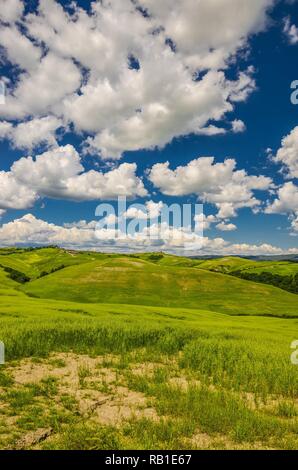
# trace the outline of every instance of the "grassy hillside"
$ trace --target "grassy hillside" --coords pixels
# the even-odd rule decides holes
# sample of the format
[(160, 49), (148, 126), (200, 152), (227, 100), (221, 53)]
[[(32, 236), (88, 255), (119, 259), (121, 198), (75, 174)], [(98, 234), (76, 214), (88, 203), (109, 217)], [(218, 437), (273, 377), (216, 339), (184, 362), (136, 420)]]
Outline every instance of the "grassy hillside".
[[(255, 317), (232, 317), (210, 311), (141, 306), (81, 304), (62, 301), (31, 299), (20, 293), (12, 302), (8, 295), (0, 298), (0, 339), (5, 342), (8, 362), (0, 371), (1, 408), (0, 413), (0, 448), (67, 449), (136, 449), (265, 448), (298, 449), (297, 423), (297, 404), (298, 377), (296, 369), (289, 361), (291, 343), (298, 329), (298, 320)], [(45, 429), (47, 433), (40, 443), (37, 438)]]
[[(297, 296), (273, 287), (252, 282), (209, 270), (211, 265), (228, 266), (228, 259), (205, 261), (151, 253), (130, 256), (69, 252), (54, 247), (37, 250), (0, 250), (1, 265), (27, 275), (31, 280), (23, 284), (10, 279), (11, 273), (0, 267), (0, 341), (5, 342), (6, 364), (0, 368), (0, 449), (222, 449), (298, 449), (298, 382), (297, 367), (290, 362), (291, 345), (298, 331)], [(238, 269), (243, 260), (234, 258), (230, 262)], [(261, 315), (287, 316), (291, 318), (270, 318)]]
[(207, 260), (203, 261), (200, 265), (202, 269), (206, 269), (211, 271), (225, 273), (229, 273), (236, 270), (254, 265), (256, 262), (247, 259), (235, 257), (222, 257), (224, 258), (219, 258)]
[(16, 290), (19, 286), (18, 283), (17, 283), (9, 278), (7, 273), (1, 268), (0, 269), (0, 299), (2, 295), (18, 295), (18, 291)]
[(298, 263), (289, 261), (255, 261), (247, 259), (234, 257), (226, 257), (204, 261), (200, 263), (200, 268), (223, 273), (246, 272), (255, 272), (253, 273), (269, 272), (273, 274), (277, 274), (286, 276), (289, 275), (294, 275), (298, 273)]
[(8, 251), (4, 249), (0, 250), (0, 266), (3, 268), (9, 268), (26, 275), (32, 280), (68, 266), (79, 264), (91, 261), (104, 256), (96, 253), (67, 251), (57, 248), (41, 248), (43, 249), (27, 250), (17, 249)]
[(109, 257), (104, 255), (100, 259), (69, 267), (21, 286), (21, 290), (29, 295), (41, 298), (49, 298), (80, 302), (125, 304), (176, 307), (196, 308), (235, 315), (257, 315), (298, 316), (296, 296), (273, 287), (243, 280), (223, 274), (201, 269), (202, 264), (193, 265), (191, 260), (165, 256), (159, 260), (155, 260), (124, 256)]
[(213, 272), (219, 272), (232, 275), (244, 279), (252, 281), (271, 285), (293, 293), (298, 294), (298, 263), (291, 261), (256, 261), (243, 259), (241, 258), (228, 257), (212, 260), (208, 260), (200, 264), (200, 268), (209, 270)]

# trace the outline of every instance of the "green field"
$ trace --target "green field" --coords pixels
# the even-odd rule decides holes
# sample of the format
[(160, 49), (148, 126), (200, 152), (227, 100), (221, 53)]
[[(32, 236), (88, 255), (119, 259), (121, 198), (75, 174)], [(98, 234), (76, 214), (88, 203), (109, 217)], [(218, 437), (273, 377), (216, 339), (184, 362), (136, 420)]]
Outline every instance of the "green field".
[(21, 290), (27, 294), (35, 297), (89, 303), (104, 303), (175, 307), (198, 308), (233, 315), (253, 315), (298, 316), (296, 295), (259, 283), (249, 282), (219, 273), (212, 272), (201, 267), (206, 263), (169, 256), (155, 259), (154, 255), (145, 255), (138, 257), (97, 255), (97, 259), (86, 260), (86, 256), (74, 254), (65, 254), (65, 263), (61, 254), (59, 262), (67, 265), (70, 256), (72, 263), (76, 264), (25, 284)]
[(205, 261), (199, 266), (203, 269), (206, 269), (215, 272), (219, 272), (232, 275), (243, 279), (261, 283), (269, 284), (287, 291), (298, 294), (298, 263), (290, 261), (255, 261), (239, 258), (227, 257), (219, 259)]
[[(236, 258), (226, 258), (214, 260), (194, 260), (159, 254), (147, 254), (130, 256), (66, 251), (54, 247), (35, 250), (0, 250), (0, 338), (6, 347), (6, 364), (0, 367), (0, 449), (179, 449), (298, 449), (298, 367), (291, 363), (291, 343), (298, 338), (298, 307), (296, 295), (274, 286), (238, 278), (231, 274), (241, 268), (263, 269), (264, 263)], [(296, 263), (273, 262), (271, 269), (282, 275), (283, 269), (294, 269)]]

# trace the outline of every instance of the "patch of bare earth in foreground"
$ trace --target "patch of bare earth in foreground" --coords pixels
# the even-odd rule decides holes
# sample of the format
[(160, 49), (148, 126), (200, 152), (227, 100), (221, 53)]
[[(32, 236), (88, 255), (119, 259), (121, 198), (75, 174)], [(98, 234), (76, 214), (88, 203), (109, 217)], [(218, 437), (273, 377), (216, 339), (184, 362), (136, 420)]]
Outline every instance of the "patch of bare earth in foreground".
[(118, 358), (111, 356), (105, 356), (93, 358), (86, 355), (79, 355), (71, 353), (53, 355), (50, 361), (39, 363), (33, 363), (29, 360), (22, 361), (20, 365), (12, 370), (12, 375), (16, 384), (24, 385), (30, 383), (38, 383), (49, 376), (58, 380), (58, 393), (56, 400), (63, 395), (70, 396), (76, 400), (78, 414), (89, 416), (103, 424), (118, 425), (125, 419), (129, 419), (134, 416), (158, 419), (155, 410), (147, 405), (147, 400), (143, 394), (130, 390), (117, 370), (105, 366), (105, 362), (113, 363)]
[[(123, 370), (119, 366), (120, 360), (118, 356), (108, 355), (93, 357), (87, 355), (70, 353), (56, 353), (47, 359), (37, 360), (26, 359), (6, 369), (14, 381), (13, 390), (22, 390), (28, 386), (34, 385), (38, 386), (50, 378), (54, 380), (57, 388), (56, 392), (49, 398), (42, 399), (39, 403), (46, 409), (50, 402), (59, 410), (63, 410), (63, 400), (68, 399), (73, 403), (72, 414), (91, 423), (115, 427), (120, 429), (128, 421), (134, 421), (146, 418), (157, 423), (161, 418), (154, 407), (154, 399), (132, 389)], [(43, 441), (51, 442), (57, 436), (57, 432), (51, 427), (43, 425), (36, 429), (23, 431), (11, 447), (17, 449), (41, 448)], [(185, 445), (189, 448), (207, 449), (212, 448), (236, 448), (235, 443), (223, 435), (209, 435), (198, 431), (190, 438), (185, 438)], [(164, 365), (147, 362), (130, 364), (130, 372), (135, 376), (152, 377), (156, 368), (167, 367)], [(191, 385), (185, 377), (175, 377), (169, 378), (169, 384), (178, 386), (184, 389)], [(22, 414), (22, 409), (20, 415), (12, 416), (8, 414), (3, 418), (6, 425), (14, 427)], [(237, 445), (237, 449), (249, 447), (244, 445)], [(7, 405), (5, 403), (1, 405), (4, 410)], [(254, 444), (253, 448), (259, 448), (258, 444)]]
[[(50, 378), (57, 385), (57, 392), (51, 399), (51, 407), (54, 403), (58, 410), (62, 409), (61, 402), (66, 398), (74, 403), (73, 414), (96, 424), (109, 426), (120, 427), (127, 421), (145, 418), (157, 421), (159, 418), (154, 408), (148, 404), (147, 398), (141, 393), (129, 389), (124, 378), (113, 364), (117, 364), (119, 360), (116, 356), (108, 355), (93, 358), (86, 355), (81, 355), (70, 353), (60, 353), (52, 355), (49, 359), (39, 360), (24, 359), (17, 365), (6, 368), (7, 372), (13, 379), (13, 390), (18, 391), (24, 390), (29, 386), (38, 386)], [(20, 449), (37, 448), (41, 442), (51, 439), (55, 434), (52, 428), (45, 427), (26, 432), (13, 444), (13, 448)], [(11, 417), (7, 412), (10, 405), (1, 401), (0, 416), (6, 425), (10, 426), (11, 432), (23, 413)], [(47, 401), (43, 400), (42, 407), (47, 408)], [(5, 413), (1, 416), (1, 408)]]

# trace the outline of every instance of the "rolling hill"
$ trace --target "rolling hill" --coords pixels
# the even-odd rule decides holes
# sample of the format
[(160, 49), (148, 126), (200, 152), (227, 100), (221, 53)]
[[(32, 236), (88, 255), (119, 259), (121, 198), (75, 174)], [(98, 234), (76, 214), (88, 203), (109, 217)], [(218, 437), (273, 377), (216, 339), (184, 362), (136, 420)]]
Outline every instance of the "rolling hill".
[[(65, 260), (60, 253), (61, 260), (70, 265), (28, 282), (19, 287), (21, 291), (32, 297), (88, 303), (101, 303), (143, 305), (151, 306), (195, 308), (234, 315), (249, 315), (298, 316), (296, 295), (286, 292), (274, 287), (241, 279), (219, 272), (207, 269), (206, 263), (168, 255), (148, 254), (136, 256), (70, 253), (65, 253)], [(39, 261), (33, 264), (48, 269), (53, 266), (53, 260), (45, 254), (48, 263)], [(233, 263), (239, 264), (242, 260), (233, 259)]]
[(231, 275), (235, 270), (257, 266), (256, 262), (237, 258), (225, 258), (214, 260), (197, 260), (157, 253), (123, 255), (67, 251), (52, 247), (40, 249), (0, 250), (0, 341), (4, 341), (6, 364), (0, 368), (0, 449), (97, 449), (243, 449), (298, 449), (297, 369), (290, 359), (293, 352), (291, 345), (296, 336), (298, 321), (297, 296), (275, 287), (242, 279)]
[(228, 257), (224, 258), (216, 259), (205, 261), (200, 264), (200, 268), (209, 270), (213, 272), (219, 272), (232, 275), (240, 278), (261, 283), (272, 285), (293, 293), (298, 293), (298, 263), (294, 261), (289, 261), (285, 260), (281, 261), (275, 261), (271, 260), (263, 261), (257, 261), (233, 257)]

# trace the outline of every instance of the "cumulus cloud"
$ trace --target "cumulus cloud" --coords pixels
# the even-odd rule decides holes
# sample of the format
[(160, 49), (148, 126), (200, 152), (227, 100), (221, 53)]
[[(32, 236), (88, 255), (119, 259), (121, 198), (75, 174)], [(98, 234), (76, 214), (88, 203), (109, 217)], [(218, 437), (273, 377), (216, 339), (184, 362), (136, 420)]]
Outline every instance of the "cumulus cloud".
[(293, 218), (291, 225), (292, 231), (292, 235), (297, 235), (298, 233), (298, 214), (297, 216)]
[(282, 165), (285, 172), (288, 177), (293, 178), (298, 178), (298, 125), (290, 133), (290, 134), (286, 136), (282, 139), (281, 146), (277, 152), (276, 156), (273, 157), (273, 161)]
[(127, 211), (123, 213), (122, 217), (129, 219), (141, 219), (139, 220), (155, 219), (159, 217), (164, 206), (163, 202), (161, 201), (160, 201), (156, 203), (154, 201), (150, 200), (151, 201), (147, 201), (143, 207), (140, 207), (140, 205), (136, 205), (132, 204), (127, 210)]
[[(3, 0), (5, 4), (2, 13), (11, 22), (0, 25), (0, 39), (4, 52), (3, 59), (17, 66), (17, 80), (9, 86), (5, 107), (1, 107), (0, 114), (4, 120), (24, 120), (54, 116), (66, 126), (71, 124), (77, 133), (86, 132), (85, 151), (107, 158), (119, 159), (123, 152), (162, 147), (174, 138), (192, 133), (214, 135), (226, 132), (217, 122), (225, 120), (238, 102), (246, 100), (255, 87), (252, 67), (239, 72), (237, 79), (229, 80), (224, 72), (238, 53), (247, 47), (250, 36), (265, 28), (268, 11), (274, 0), (241, 0), (190, 0), (180, 1), (132, 0), (92, 2), (89, 13), (73, 2), (68, 12), (56, 0), (40, 0), (38, 10), (27, 14), (21, 18), (23, 3), (16, 0)], [(228, 128), (241, 133), (244, 129), (244, 122), (233, 120)], [(147, 15), (142, 14), (140, 7), (148, 11)]]
[(214, 215), (210, 215), (206, 216), (204, 213), (200, 213), (202, 214), (199, 214), (194, 217), (194, 221), (198, 224), (199, 227), (202, 227), (203, 231), (206, 231), (210, 229), (212, 225), (213, 224), (217, 221), (216, 217)]
[[(165, 225), (161, 228), (157, 226), (153, 226), (151, 234), (147, 228), (139, 233), (130, 234), (120, 233), (115, 238), (115, 231), (107, 229), (96, 229), (96, 223), (83, 221), (65, 226), (60, 226), (38, 219), (31, 214), (27, 214), (21, 218), (5, 224), (0, 227), (0, 242), (2, 246), (19, 245), (36, 245), (40, 246), (54, 244), (67, 248), (86, 248), (107, 251), (143, 251), (162, 250), (182, 254), (194, 252), (198, 254), (220, 254), (225, 255), (229, 254), (242, 255), (280, 254), (284, 252), (281, 248), (266, 244), (257, 245), (241, 244), (231, 244), (221, 238), (210, 239), (191, 233), (183, 232)], [(155, 231), (158, 235), (157, 239), (153, 236)], [(168, 237), (170, 231), (172, 237)]]
[(230, 223), (221, 222), (215, 226), (221, 231), (225, 231), (227, 232), (231, 231), (235, 231), (237, 228), (238, 227), (234, 224)]
[(104, 173), (92, 170), (85, 172), (78, 153), (71, 144), (66, 146), (57, 148), (37, 156), (35, 160), (31, 157), (21, 159), (14, 163), (11, 170), (13, 174), (21, 183), (33, 188), (40, 194), (49, 197), (77, 200), (115, 199), (119, 196), (125, 196), (129, 197), (144, 196), (147, 194), (142, 181), (136, 175), (136, 164), (123, 163), (119, 167)]
[(115, 199), (119, 196), (124, 196), (131, 198), (147, 196), (147, 192), (141, 179), (136, 176), (136, 164), (123, 163), (118, 167), (104, 173), (92, 170), (86, 172), (81, 162), (81, 158), (73, 146), (67, 145), (43, 153), (35, 158), (30, 157), (24, 157), (13, 163), (10, 172), (0, 172), (1, 193), (0, 204), (1, 209), (13, 208), (18, 209), (31, 207), (38, 197), (45, 197), (80, 201), (108, 199)]
[(234, 133), (241, 133), (245, 131), (246, 129), (245, 123), (241, 120), (234, 120), (232, 123), (232, 129)]
[(287, 214), (292, 222), (291, 226), (294, 232), (298, 232), (298, 186), (292, 182), (288, 182), (278, 189), (276, 199), (272, 203), (268, 205), (265, 212), (268, 214)]
[(233, 203), (227, 202), (229, 203), (220, 203), (216, 204), (216, 206), (218, 209), (217, 217), (220, 219), (229, 219), (237, 216), (235, 205)]
[(24, 3), (20, 0), (2, 0), (1, 3), (0, 16), (0, 20), (8, 23), (17, 21), (21, 16), (23, 12), (24, 8)]
[(45, 144), (49, 147), (57, 145), (56, 132), (62, 125), (62, 121), (53, 116), (48, 116), (41, 118), (36, 118), (20, 123), (17, 126), (5, 121), (0, 122), (0, 137), (11, 141), (13, 147), (27, 150), (31, 150), (41, 144)]
[(275, 199), (273, 203), (268, 206), (266, 210), (266, 213), (272, 214), (276, 213), (285, 214), (296, 212), (298, 213), (298, 187), (292, 182), (286, 182), (282, 187), (278, 189), (277, 194), (277, 199)]
[(14, 177), (12, 173), (7, 173), (1, 170), (0, 175), (0, 185), (1, 189), (0, 198), (0, 210), (15, 209), (25, 209), (33, 206), (38, 197), (35, 191), (30, 188), (19, 183)]
[(248, 37), (253, 33), (258, 32), (266, 26), (266, 11), (274, 2), (270, 0), (250, 0), (249, 4), (246, 0), (200, 0), (186, 0), (182, 2), (178, 0), (138, 0), (139, 4), (146, 8), (156, 22), (165, 28), (165, 34), (173, 40), (178, 52), (184, 59), (188, 66), (194, 69), (203, 68), (221, 68), (227, 65), (227, 61), (240, 49), (246, 46)]
[[(149, 99), (147, 103), (142, 99), (134, 106), (133, 113), (125, 119), (119, 119), (119, 113), (110, 128), (106, 128), (87, 140), (87, 150), (92, 153), (100, 151), (103, 158), (119, 158), (125, 150), (135, 151), (139, 149), (147, 148), (162, 147), (176, 137), (194, 133), (200, 135), (220, 135), (226, 131), (213, 125), (205, 126), (211, 120), (217, 121), (222, 119), (226, 112), (234, 110), (230, 98), (240, 97), (244, 91), (243, 100), (247, 97), (249, 85), (253, 90), (254, 84), (253, 78), (240, 90), (236, 89), (239, 85), (225, 79), (223, 72), (209, 71), (200, 82), (195, 82), (185, 71), (181, 72), (177, 70), (176, 57), (172, 52), (169, 56), (162, 67), (164, 76), (159, 79), (163, 81), (158, 82), (158, 77), (150, 77), (148, 83), (144, 76), (140, 78), (145, 86), (144, 92)], [(78, 99), (78, 109), (89, 109), (89, 105), (85, 100), (85, 96), (81, 95)], [(151, 71), (152, 75), (157, 64), (156, 60), (156, 65), (152, 65)], [(99, 92), (101, 96), (105, 91), (100, 87)], [(157, 98), (157, 90), (165, 90), (165, 92), (158, 92)], [(98, 127), (100, 121), (96, 119), (96, 124)], [(139, 71), (140, 76), (145, 72)], [(173, 83), (172, 76), (176, 77)], [(114, 96), (116, 103), (119, 100)], [(79, 119), (83, 118), (82, 112)]]
[(204, 202), (215, 204), (219, 211), (217, 217), (225, 219), (235, 216), (238, 209), (245, 207), (255, 208), (261, 203), (254, 195), (254, 191), (267, 191), (272, 185), (272, 180), (264, 176), (250, 176), (243, 170), (236, 170), (236, 161), (233, 159), (228, 159), (221, 163), (215, 163), (214, 157), (202, 157), (195, 160), (191, 161), (185, 166), (178, 166), (175, 170), (170, 169), (169, 162), (156, 164), (151, 169), (148, 176), (150, 181), (164, 194), (174, 196), (184, 196), (193, 194), (198, 196), (198, 198)]
[(208, 230), (214, 225), (217, 230), (224, 232), (228, 232), (237, 230), (237, 226), (234, 224), (227, 222), (230, 217), (235, 215), (234, 213), (233, 215), (229, 213), (228, 215), (223, 218), (226, 220), (221, 220), (222, 216), (221, 218), (217, 213), (216, 217), (215, 215), (210, 215), (206, 216), (204, 213), (198, 215), (193, 219), (203, 228), (203, 232)]
[(0, 29), (0, 43), (2, 47), (5, 50), (8, 61), (24, 70), (28, 71), (32, 70), (37, 67), (41, 58), (42, 52), (40, 48), (35, 46), (27, 37), (23, 35), (15, 25), (9, 25), (5, 26), (3, 25)]
[[(246, 101), (256, 86), (253, 66), (239, 67), (237, 76), (232, 79), (228, 69), (248, 50), (250, 37), (266, 28), (269, 12), (274, 0), (156, 0), (104, 0), (92, 2), (88, 11), (72, 1), (67, 9), (58, 0), (39, 0), (37, 10), (24, 13), (25, 0), (1, 0), (0, 21), (1, 62), (14, 72), (10, 78), (3, 77), (7, 89), (5, 106), (0, 107), (0, 139), (7, 139), (12, 147), (26, 151), (26, 156), (13, 164), (10, 171), (0, 171), (0, 217), (4, 210), (29, 208), (40, 198), (46, 197), (79, 201), (113, 199), (121, 195), (133, 198), (146, 196), (147, 192), (134, 164), (124, 164), (107, 171), (86, 171), (80, 156), (71, 144), (59, 148), (59, 136), (65, 130), (73, 132), (83, 142), (82, 155), (90, 153), (103, 159), (119, 159), (125, 151), (161, 148), (174, 138), (191, 134), (213, 136), (229, 132), (240, 133), (246, 131), (245, 123), (233, 115), (238, 103)], [(174, 170), (166, 163), (154, 165), (149, 174), (150, 181), (165, 194), (176, 196), (195, 195), (204, 202), (213, 204), (217, 210), (217, 215), (203, 217), (201, 222), (206, 230), (213, 226), (222, 231), (237, 229), (230, 221), (243, 206), (257, 211), (261, 204), (255, 193), (272, 188), (272, 180), (262, 176), (250, 176), (243, 170), (237, 170), (235, 160), (229, 159), (217, 164), (211, 157), (202, 157)], [(298, 177), (296, 143), (298, 132), (296, 127), (284, 140), (274, 160), (282, 165), (289, 177)], [(41, 233), (55, 233), (59, 240), (61, 228), (28, 218), (21, 221), (26, 228), (42, 226)], [(83, 232), (86, 241), (93, 227), (81, 220), (80, 224), (62, 228), (76, 238)], [(145, 212), (137, 214), (141, 220), (160, 213), (161, 207), (149, 200)], [(297, 31), (289, 19), (285, 24), (285, 32), (294, 44)], [(226, 242), (218, 238), (204, 244), (217, 249), (226, 248)], [(285, 203), (282, 193), (267, 211), (278, 211)], [(285, 211), (294, 221), (296, 211)], [(103, 232), (101, 237), (109, 239), (109, 232)], [(42, 152), (41, 146), (47, 146), (48, 152)], [(138, 242), (142, 245), (142, 234)]]
[(241, 256), (245, 255), (249, 256), (266, 255), (279, 255), (289, 253), (296, 253), (297, 249), (284, 250), (279, 247), (274, 246), (270, 244), (264, 243), (259, 245), (253, 244), (252, 245), (245, 243), (240, 243), (236, 244), (232, 244), (230, 250), (228, 248), (225, 250), (226, 254), (228, 253)]
[[(81, 82), (81, 75), (79, 70), (72, 60), (62, 58), (50, 52), (31, 70), (21, 73), (15, 90), (6, 96), (6, 106), (1, 108), (1, 116), (8, 119), (25, 119), (32, 115), (38, 117), (55, 111), (55, 107), (60, 106), (62, 100), (77, 90)], [(59, 118), (59, 112), (56, 113)]]
[(298, 42), (298, 29), (296, 25), (291, 23), (291, 19), (290, 17), (286, 17), (284, 21), (284, 27), (283, 31), (287, 37), (290, 44), (293, 45), (297, 44)]

